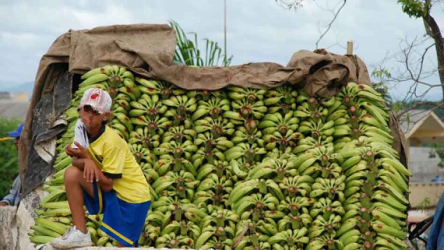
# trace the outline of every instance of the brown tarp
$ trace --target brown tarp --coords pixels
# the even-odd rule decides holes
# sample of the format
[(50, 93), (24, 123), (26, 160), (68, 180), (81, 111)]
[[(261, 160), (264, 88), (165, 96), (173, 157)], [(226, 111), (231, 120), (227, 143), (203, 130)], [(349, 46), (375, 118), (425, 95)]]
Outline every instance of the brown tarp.
[[(31, 102), (22, 136), (20, 148), (20, 172), (23, 177), (29, 167), (27, 161), (33, 136), (31, 131), (33, 116), (33, 109), (42, 97), (51, 93), (58, 77), (64, 72), (58, 71), (56, 65), (67, 65), (70, 73), (82, 74), (90, 69), (111, 64), (117, 64), (145, 77), (163, 80), (167, 81), (185, 89), (213, 90), (232, 85), (255, 88), (271, 88), (286, 84), (294, 85), (305, 89), (309, 94), (314, 96), (329, 97), (337, 93), (344, 84), (351, 81), (367, 84), (371, 84), (366, 65), (356, 56), (345, 56), (329, 53), (324, 50), (317, 50), (313, 52), (305, 50), (294, 53), (290, 61), (285, 67), (275, 63), (250, 63), (237, 66), (223, 67), (190, 67), (183, 65), (179, 65), (173, 62), (176, 43), (175, 31), (167, 25), (153, 25), (139, 24), (137, 25), (116, 25), (78, 31), (71, 30), (56, 39), (46, 54), (42, 58), (37, 73)], [(397, 130), (397, 137), (401, 138), (401, 131)]]

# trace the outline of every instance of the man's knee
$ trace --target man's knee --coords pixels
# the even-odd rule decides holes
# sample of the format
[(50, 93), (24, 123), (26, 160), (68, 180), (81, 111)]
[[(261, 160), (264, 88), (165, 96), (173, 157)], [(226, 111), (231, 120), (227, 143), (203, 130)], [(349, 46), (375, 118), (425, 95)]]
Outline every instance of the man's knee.
[(78, 182), (82, 176), (82, 171), (76, 167), (72, 166), (69, 166), (65, 171), (64, 176), (65, 182)]

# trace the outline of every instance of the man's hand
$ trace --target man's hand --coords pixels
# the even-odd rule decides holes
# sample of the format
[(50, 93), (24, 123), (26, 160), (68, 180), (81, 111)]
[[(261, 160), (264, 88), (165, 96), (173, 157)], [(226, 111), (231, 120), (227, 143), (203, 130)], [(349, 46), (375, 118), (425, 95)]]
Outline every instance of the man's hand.
[(69, 145), (66, 146), (65, 149), (66, 154), (72, 157), (76, 157), (80, 159), (88, 159), (89, 157), (87, 149), (86, 150), (83, 146), (76, 142), (73, 143), (78, 147), (78, 149), (74, 149)]
[(92, 160), (88, 159), (84, 161), (83, 178), (85, 178), (87, 182), (92, 182), (95, 180), (97, 183), (100, 179), (100, 171)]
[(0, 207), (3, 206), (8, 206), (8, 204), (4, 202), (0, 202)]

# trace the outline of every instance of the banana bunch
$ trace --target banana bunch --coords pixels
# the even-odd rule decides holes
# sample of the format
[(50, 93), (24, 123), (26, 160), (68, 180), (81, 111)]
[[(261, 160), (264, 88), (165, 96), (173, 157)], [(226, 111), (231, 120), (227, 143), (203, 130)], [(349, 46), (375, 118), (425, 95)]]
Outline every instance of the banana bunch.
[(158, 95), (151, 95), (143, 94), (137, 101), (133, 101), (129, 104), (132, 108), (128, 113), (130, 117), (136, 117), (144, 115), (146, 115), (152, 118), (156, 117), (157, 115), (164, 114), (166, 111), (168, 107), (164, 105), (163, 104), (160, 100)]
[(170, 171), (163, 176), (158, 178), (151, 186), (155, 191), (155, 192), (159, 194), (166, 190), (175, 190), (179, 197), (190, 200), (193, 200), (194, 196), (194, 188), (199, 185), (199, 180), (195, 180), (195, 177), (189, 172), (183, 171), (185, 170), (180, 170), (178, 173)]
[(165, 154), (160, 156), (158, 161), (154, 163), (154, 168), (160, 176), (163, 176), (166, 172), (170, 171), (174, 171), (176, 172), (182, 170), (180, 169), (185, 170), (191, 173), (195, 176), (197, 176), (196, 168), (193, 165), (190, 161), (181, 157), (175, 157), (169, 154)]
[(172, 141), (167, 142), (163, 142), (159, 147), (154, 149), (154, 153), (157, 155), (171, 155), (175, 158), (183, 158), (188, 160), (192, 158), (192, 154), (197, 151), (198, 147), (191, 141), (185, 140), (187, 141), (182, 142)]
[(138, 127), (133, 131), (131, 132), (129, 136), (128, 143), (133, 144), (140, 144), (146, 149), (151, 149), (158, 147), (160, 144), (160, 135), (150, 133), (149, 128), (145, 127)]
[(305, 245), (309, 243), (309, 238), (307, 235), (307, 228), (303, 227), (304, 228), (292, 230), (290, 229), (280, 232), (273, 236), (268, 239), (268, 243), (272, 246), (273, 246), (273, 249), (286, 249), (281, 246), (283, 242), (291, 248), (301, 249)]
[(152, 165), (153, 165), (156, 159), (155, 155), (152, 153), (151, 153), (149, 149), (143, 147), (142, 144), (129, 144), (128, 146), (131, 152), (138, 163), (146, 162)]
[(166, 99), (162, 100), (163, 104), (169, 107), (171, 109), (169, 109), (164, 113), (165, 117), (172, 117), (174, 120), (173, 124), (177, 126), (189, 118), (191, 114), (195, 112), (197, 108), (197, 100), (194, 98), (188, 98), (188, 96), (184, 95), (180, 95), (176, 96), (172, 96), (168, 99)]
[(284, 135), (287, 134), (288, 130), (292, 130), (295, 131), (298, 129), (299, 123), (299, 118), (295, 116), (293, 111), (288, 111), (284, 116), (280, 113), (276, 113), (266, 114), (263, 119), (263, 120), (259, 123), (258, 128), (263, 130), (264, 135), (271, 134), (278, 132)]
[(230, 249), (233, 244), (232, 240), (228, 238), (233, 231), (228, 227), (220, 227), (208, 226), (203, 229), (202, 234), (197, 239), (195, 245), (196, 249)]
[(298, 96), (298, 92), (293, 88), (287, 85), (283, 85), (278, 87), (274, 89), (268, 90), (266, 94), (266, 98), (264, 100), (264, 104), (267, 106), (271, 106), (268, 112), (273, 114), (279, 112), (286, 113), (296, 109), (296, 97)]
[(206, 117), (201, 119), (194, 122), (194, 130), (198, 133), (202, 133), (210, 130), (214, 137), (225, 136), (231, 136), (235, 131), (235, 125), (228, 120), (229, 119), (219, 117), (219, 118), (214, 119), (210, 117)]
[(344, 201), (345, 197), (344, 193), (345, 185), (344, 181), (346, 177), (343, 174), (342, 176), (336, 179), (331, 179), (317, 178), (315, 182), (312, 186), (312, 190), (310, 193), (310, 197), (314, 198), (322, 196), (327, 196), (328, 198), (334, 200), (332, 199), (338, 198), (339, 201), (342, 202)]
[(235, 123), (240, 124), (239, 120), (241, 121), (248, 118), (261, 119), (267, 111), (267, 107), (264, 105), (263, 101), (257, 101), (253, 103), (247, 100), (241, 99), (240, 100), (236, 100), (232, 102), (232, 107), (235, 111), (228, 111), (224, 112), (223, 116), (231, 119), (233, 123)]
[(264, 140), (262, 139), (263, 135), (261, 131), (257, 129), (250, 134), (250, 132), (244, 127), (239, 127), (237, 131), (236, 131), (231, 139), (232, 142), (237, 144), (242, 143), (256, 144), (262, 147), (264, 146)]
[(156, 239), (158, 238), (161, 232), (160, 233), (160, 228), (159, 226), (155, 226), (148, 220), (145, 221), (145, 226), (143, 230), (142, 234), (139, 240), (139, 246), (142, 247), (148, 247), (155, 244)]
[(162, 135), (163, 135), (164, 131), (171, 127), (173, 123), (169, 119), (165, 117), (160, 117), (159, 115), (153, 118), (145, 116), (141, 116), (133, 118), (130, 119), (131, 123), (134, 125), (144, 128), (148, 128), (150, 134), (153, 135), (157, 134)]
[(264, 135), (263, 139), (266, 143), (265, 148), (270, 151), (274, 150), (276, 148), (283, 152), (289, 153), (296, 147), (297, 143), (298, 140), (304, 136), (300, 133), (292, 130), (288, 130), (285, 134), (283, 134), (279, 132), (275, 132), (271, 134)]
[(170, 142), (168, 141), (174, 140), (179, 143), (184, 142), (182, 141), (187, 140), (192, 141), (195, 136), (195, 131), (191, 129), (187, 129), (183, 126), (178, 126), (174, 127), (171, 127), (163, 136), (162, 142), (165, 143)]
[(313, 139), (321, 138), (325, 140), (326, 138), (334, 135), (335, 131), (334, 124), (335, 126), (334, 121), (330, 121), (324, 124), (323, 125), (322, 120), (318, 120), (316, 121), (310, 120), (312, 121), (302, 121), (297, 131), (303, 134), (309, 134)]
[(228, 162), (229, 161), (243, 157), (250, 163), (257, 162), (260, 158), (260, 156), (266, 153), (266, 149), (263, 148), (256, 144), (240, 143), (235, 146), (225, 151), (225, 158)]
[(231, 192), (229, 199), (229, 204), (234, 204), (244, 197), (254, 192), (255, 191), (264, 194), (271, 193), (274, 197), (278, 196), (281, 201), (284, 197), (277, 184), (272, 180), (250, 180), (237, 183)]
[(228, 94), (229, 97), (234, 100), (245, 100), (251, 103), (255, 103), (255, 102), (263, 100), (264, 96), (267, 91), (265, 90), (260, 90), (249, 88), (245, 88), (234, 86), (228, 86), (226, 90), (227, 90)]
[(162, 235), (156, 239), (156, 245), (160, 248), (175, 248), (173, 249), (184, 247), (188, 247), (193, 248), (194, 246), (194, 240), (191, 238), (187, 236), (176, 235), (176, 233), (172, 232), (171, 233)]
[[(108, 125), (124, 138), (151, 186), (152, 206), (146, 220), (144, 230), (139, 240), (140, 246), (153, 247), (211, 249), (405, 249), (407, 200), (409, 171), (400, 163), (398, 152), (391, 147), (393, 138), (387, 125), (389, 116), (382, 97), (369, 86), (352, 83), (347, 84), (338, 95), (328, 98), (317, 98), (286, 84), (268, 91), (232, 86), (216, 91), (184, 90), (165, 82), (136, 77), (129, 71), (118, 66), (105, 66), (86, 73), (65, 114), (68, 124), (66, 132), (57, 140), (57, 154), (54, 167), (58, 172), (45, 183), (45, 189), (49, 194), (36, 211), (36, 223), (30, 236), (34, 243), (44, 243), (64, 233), (65, 228), (73, 224), (63, 185), (63, 172), (72, 160), (64, 151), (66, 145), (72, 143), (75, 122), (78, 117), (77, 109), (81, 96), (88, 88), (97, 87), (107, 90), (111, 95), (113, 116)], [(117, 243), (100, 230), (102, 216), (87, 215), (87, 225), (96, 246), (111, 246)], [(47, 222), (58, 223), (51, 227)]]
[(150, 95), (161, 95), (162, 99), (162, 100), (167, 99), (172, 95), (182, 95), (186, 94), (186, 91), (182, 89), (176, 88), (175, 86), (168, 83), (161, 81), (151, 80), (143, 79), (145, 78), (136, 77), (135, 80), (136, 83), (141, 84), (138, 86), (141, 92)]
[(205, 179), (210, 174), (214, 173), (219, 177), (221, 177), (228, 174), (228, 173), (231, 169), (227, 161), (221, 161), (215, 160), (213, 164), (208, 163), (206, 164), (201, 165), (197, 170), (198, 174), (197, 173), (196, 179), (201, 180)]
[(292, 152), (293, 154), (298, 155), (305, 153), (309, 153), (311, 151), (315, 150), (316, 148), (323, 147), (327, 148), (334, 147), (333, 143), (332, 143), (334, 139), (332, 136), (330, 136), (324, 139), (323, 140), (321, 136), (316, 139), (312, 137), (308, 136), (299, 140), (298, 146), (293, 149)]
[(250, 170), (247, 177), (247, 180), (256, 179), (270, 179), (276, 182), (280, 182), (286, 177), (291, 176), (295, 176), (299, 173), (296, 169), (292, 160), (282, 159), (265, 158), (262, 163), (259, 164), (255, 167)]
[(313, 220), (313, 216), (310, 215), (308, 208), (312, 206), (313, 201), (306, 197), (288, 197), (284, 200), (282, 200), (277, 209), (285, 214), (283, 218), (278, 221), (277, 225), (278, 231), (284, 231), (290, 229), (299, 229), (303, 227), (307, 227), (312, 224)]
[(114, 65), (112, 66), (105, 66), (101, 68), (96, 68), (89, 71), (80, 77), (84, 81), (79, 84), (79, 88), (75, 93), (77, 97), (81, 97), (86, 90), (90, 88), (100, 88), (106, 90), (110, 93), (111, 97), (115, 97), (119, 92), (129, 93), (134, 99), (140, 98), (140, 91), (134, 82), (134, 76), (131, 72), (126, 70), (126, 68)]
[(232, 246), (237, 250), (244, 249), (271, 249), (271, 245), (267, 241), (271, 238), (267, 235), (260, 233), (259, 229), (265, 230), (259, 227), (255, 223), (250, 220), (242, 220), (237, 224), (236, 237), (237, 237)]
[(144, 162), (143, 162), (139, 164), (145, 176), (145, 177), (149, 184), (151, 184), (155, 181), (160, 177), (156, 170), (154, 168), (153, 164), (148, 163)]
[(285, 197), (290, 197), (288, 198), (297, 197), (307, 197), (308, 195), (311, 191), (311, 187), (314, 182), (314, 180), (311, 176), (305, 175), (296, 175), (296, 176), (284, 178), (279, 184), (279, 186), (281, 190)]
[(229, 141), (226, 137), (219, 137), (215, 138), (212, 133), (208, 132), (197, 134), (197, 138), (193, 141), (195, 145), (200, 147), (192, 158), (193, 165), (197, 168), (199, 166), (205, 161), (207, 163), (214, 164), (215, 160), (221, 161), (225, 161), (225, 156), (223, 152), (230, 148), (234, 146), (233, 142)]
[(333, 234), (323, 234), (322, 236), (312, 238), (315, 239), (308, 244), (306, 249), (310, 250), (319, 249), (343, 249), (343, 246), (340, 241), (335, 239), (335, 235)]
[[(314, 109), (308, 102), (304, 102), (299, 106), (298, 106), (294, 113), (295, 116), (302, 119), (306, 118), (310, 118), (316, 121), (319, 120), (325, 120), (325, 116), (329, 115), (329, 110), (326, 108), (322, 106), (318, 105), (314, 105)], [(315, 98), (309, 98), (309, 100), (313, 100)]]
[(193, 97), (199, 100), (207, 101), (211, 98), (228, 99), (227, 92), (223, 89), (221, 90), (201, 90), (203, 91), (197, 90), (190, 90), (186, 91), (186, 95), (191, 98)]
[(202, 229), (203, 233), (197, 239), (196, 243), (196, 247), (200, 247), (200, 249), (231, 249), (235, 232), (236, 226), (240, 219), (236, 214), (229, 210), (225, 209), (221, 209), (215, 211), (209, 215), (205, 217), (202, 223)]
[(265, 211), (273, 211), (277, 210), (277, 206), (279, 205), (279, 200), (274, 196), (270, 193), (264, 195), (260, 193), (256, 193), (242, 198), (237, 202), (232, 205), (233, 209), (237, 215), (241, 217), (241, 219), (251, 219), (256, 222), (261, 219), (268, 217), (273, 217), (273, 213), (268, 213)]
[(230, 109), (230, 101), (227, 99), (220, 99), (215, 97), (211, 97), (208, 101), (202, 100), (198, 101), (198, 106), (196, 111), (192, 114), (191, 119), (193, 121), (195, 121), (204, 116), (208, 115), (213, 119), (215, 119), (219, 117), (223, 112), (231, 110)]
[(233, 181), (225, 176), (219, 177), (217, 174), (213, 173), (203, 180), (197, 188), (196, 193), (198, 198), (194, 200), (194, 203), (199, 206), (201, 206), (201, 202), (204, 202), (206, 197), (210, 196), (213, 201), (214, 205), (218, 206), (223, 203), (227, 206), (228, 202), (228, 194), (231, 193), (233, 186)]

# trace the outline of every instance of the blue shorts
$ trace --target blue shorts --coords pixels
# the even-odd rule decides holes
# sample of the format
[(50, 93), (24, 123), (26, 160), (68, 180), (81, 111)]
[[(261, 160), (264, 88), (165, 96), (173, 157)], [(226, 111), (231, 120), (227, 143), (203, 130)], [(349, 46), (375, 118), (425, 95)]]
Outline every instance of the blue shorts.
[(85, 205), (89, 213), (93, 215), (103, 213), (104, 215), (101, 227), (100, 229), (123, 245), (126, 246), (138, 246), (138, 241), (144, 227), (146, 217), (151, 205), (151, 200), (143, 203), (129, 203), (124, 201), (117, 197), (116, 192), (112, 190), (108, 192), (103, 192), (100, 188), (97, 182), (93, 182), (94, 198), (90, 196), (87, 192), (83, 190), (84, 200)]

